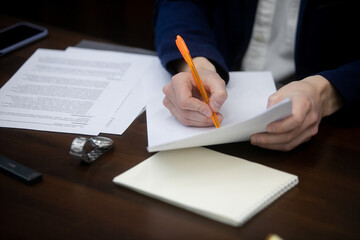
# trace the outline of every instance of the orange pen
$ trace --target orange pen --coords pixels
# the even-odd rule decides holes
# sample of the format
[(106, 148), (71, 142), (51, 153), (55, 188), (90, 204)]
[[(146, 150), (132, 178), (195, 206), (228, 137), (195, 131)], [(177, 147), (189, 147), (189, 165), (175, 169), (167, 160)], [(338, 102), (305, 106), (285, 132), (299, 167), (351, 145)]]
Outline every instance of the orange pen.
[[(189, 51), (184, 41), (181, 36), (177, 35), (176, 44), (180, 52), (190, 68), (194, 79), (198, 89), (205, 103), (209, 105), (209, 99), (206, 91), (201, 80), (193, 62)], [(213, 112), (212, 117), (211, 117), (213, 121), (216, 128), (219, 128), (220, 126), (217, 116), (215, 112)]]

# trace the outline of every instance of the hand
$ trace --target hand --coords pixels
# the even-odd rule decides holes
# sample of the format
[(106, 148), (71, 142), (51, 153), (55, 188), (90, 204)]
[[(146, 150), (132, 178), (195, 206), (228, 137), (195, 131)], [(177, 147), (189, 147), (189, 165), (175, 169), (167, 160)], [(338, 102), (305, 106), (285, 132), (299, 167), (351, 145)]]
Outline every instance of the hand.
[(269, 149), (285, 151), (291, 150), (302, 143), (310, 140), (318, 131), (318, 127), (322, 117), (330, 115), (340, 109), (343, 104), (343, 99), (334, 87), (322, 76), (316, 75), (304, 79), (300, 81), (293, 82), (283, 87), (269, 97), (268, 106), (269, 107), (281, 101), (286, 97), (290, 97), (293, 102), (293, 112), (291, 116), (285, 119), (271, 123), (266, 128), (267, 133), (254, 134), (251, 138), (251, 143), (258, 146)]
[(227, 97), (226, 85), (224, 80), (217, 74), (214, 66), (205, 58), (201, 57), (198, 57), (193, 59), (195, 65), (206, 90), (207, 90), (209, 97), (209, 105), (204, 102), (196, 86), (195, 82), (188, 66), (183, 63), (179, 68), (180, 73), (173, 76), (172, 79), (163, 89), (165, 95), (163, 103), (176, 118), (185, 125), (190, 126), (204, 127), (209, 126), (213, 126), (214, 124), (211, 118), (213, 112), (216, 112), (218, 117), (219, 122), (222, 122), (223, 116), (218, 112), (225, 101)]

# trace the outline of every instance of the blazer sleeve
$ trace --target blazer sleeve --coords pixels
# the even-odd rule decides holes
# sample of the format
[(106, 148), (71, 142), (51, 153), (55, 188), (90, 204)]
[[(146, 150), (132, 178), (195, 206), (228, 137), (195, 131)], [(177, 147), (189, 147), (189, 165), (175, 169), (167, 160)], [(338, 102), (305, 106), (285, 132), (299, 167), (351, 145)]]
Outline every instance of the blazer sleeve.
[(345, 115), (347, 125), (351, 125), (360, 122), (360, 59), (350, 63), (333, 70), (329, 70), (318, 73), (326, 78), (339, 92), (343, 97), (345, 104), (343, 111)]
[(188, 47), (192, 57), (202, 56), (210, 60), (215, 66), (217, 71), (226, 82), (229, 78), (227, 66), (223, 57), (216, 47), (216, 41), (211, 28), (211, 22), (214, 9), (214, 3), (210, 3), (213, 1), (178, 1), (164, 0), (155, 2), (153, 19), (155, 30), (155, 44), (157, 52), (163, 66), (172, 74), (177, 73), (172, 69), (170, 67), (172, 61), (182, 59), (182, 56), (176, 46), (175, 41), (177, 35), (181, 35)]

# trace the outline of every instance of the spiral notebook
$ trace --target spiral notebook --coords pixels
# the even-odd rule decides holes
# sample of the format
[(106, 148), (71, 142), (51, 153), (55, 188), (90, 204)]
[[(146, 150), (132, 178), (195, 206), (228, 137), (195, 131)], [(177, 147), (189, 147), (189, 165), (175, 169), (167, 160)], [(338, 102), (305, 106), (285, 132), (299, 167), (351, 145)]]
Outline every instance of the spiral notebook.
[(241, 226), (252, 217), (297, 184), (299, 180), (297, 176), (256, 163), (200, 147), (159, 152), (127, 171), (114, 178), (114, 183), (195, 213), (232, 226)]

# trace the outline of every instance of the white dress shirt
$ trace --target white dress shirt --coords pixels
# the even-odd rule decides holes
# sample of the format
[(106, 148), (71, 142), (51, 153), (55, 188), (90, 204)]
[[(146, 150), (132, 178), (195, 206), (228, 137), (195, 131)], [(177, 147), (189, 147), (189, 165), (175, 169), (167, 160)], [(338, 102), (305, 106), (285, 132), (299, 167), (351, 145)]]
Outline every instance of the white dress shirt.
[(271, 71), (276, 82), (278, 82), (289, 78), (294, 75), (295, 71), (294, 55), (296, 31), (300, 2), (300, 0), (259, 0), (252, 35), (242, 63), (241, 70), (246, 71)]

